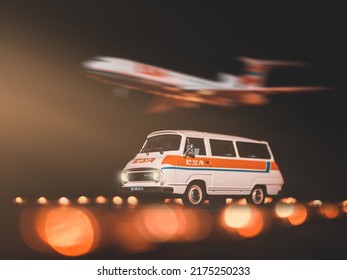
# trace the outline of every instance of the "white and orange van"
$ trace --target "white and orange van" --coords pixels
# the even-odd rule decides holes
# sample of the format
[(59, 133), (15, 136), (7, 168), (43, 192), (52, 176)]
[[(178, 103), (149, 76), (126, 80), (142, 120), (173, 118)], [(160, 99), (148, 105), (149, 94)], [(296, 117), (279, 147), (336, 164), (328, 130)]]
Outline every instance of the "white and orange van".
[(122, 191), (134, 195), (160, 195), (164, 197), (181, 197), (186, 206), (198, 206), (209, 200), (211, 204), (223, 204), (227, 197), (246, 197), (249, 202), (258, 205), (263, 204), (266, 196), (277, 196), (282, 189), (284, 182), (282, 175), (267, 142), (240, 137), (211, 133), (183, 130), (163, 130), (149, 134), (140, 152), (126, 165), (121, 174), (122, 186)]

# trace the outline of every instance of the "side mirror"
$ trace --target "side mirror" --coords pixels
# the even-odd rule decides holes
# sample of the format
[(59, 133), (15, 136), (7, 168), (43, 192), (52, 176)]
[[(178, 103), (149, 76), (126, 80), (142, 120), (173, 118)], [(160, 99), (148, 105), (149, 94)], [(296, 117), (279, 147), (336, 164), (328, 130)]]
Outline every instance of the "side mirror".
[(191, 157), (195, 157), (194, 150), (194, 145), (192, 144), (188, 144), (187, 147), (187, 149), (184, 153), (184, 157), (188, 156)]

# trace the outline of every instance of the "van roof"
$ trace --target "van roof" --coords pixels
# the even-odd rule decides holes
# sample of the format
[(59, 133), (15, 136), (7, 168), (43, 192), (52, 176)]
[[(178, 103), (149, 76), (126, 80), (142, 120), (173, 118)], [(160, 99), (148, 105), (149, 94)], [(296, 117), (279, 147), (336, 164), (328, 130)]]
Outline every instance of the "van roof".
[(267, 143), (266, 141), (262, 141), (238, 136), (221, 134), (214, 133), (204, 132), (189, 130), (163, 130), (159, 131), (156, 131), (149, 134), (148, 137), (150, 137), (163, 134), (176, 134), (183, 135), (189, 137), (205, 137), (217, 139), (228, 140), (240, 141), (257, 142)]

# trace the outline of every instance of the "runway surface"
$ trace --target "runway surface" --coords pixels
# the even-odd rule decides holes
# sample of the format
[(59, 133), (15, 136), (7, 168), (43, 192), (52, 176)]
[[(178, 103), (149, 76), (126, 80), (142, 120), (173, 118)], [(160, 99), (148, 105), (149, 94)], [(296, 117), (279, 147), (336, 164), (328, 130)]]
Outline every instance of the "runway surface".
[(0, 252), (0, 259), (176, 259), (345, 259), (345, 252), (347, 248), (347, 201), (331, 202), (316, 200), (303, 202), (291, 197), (284, 198), (276, 202), (268, 200), (262, 208), (249, 205), (243, 200), (227, 200), (226, 205), (218, 208), (211, 206), (208, 202), (201, 208), (188, 208), (183, 206), (180, 200), (167, 200), (161, 203), (143, 203), (135, 197), (107, 197), (103, 196), (93, 197), (80, 197), (73, 198), (64, 197), (56, 198), (39, 197), (31, 199), (17, 196), (11, 200), (0, 200), (1, 241)]

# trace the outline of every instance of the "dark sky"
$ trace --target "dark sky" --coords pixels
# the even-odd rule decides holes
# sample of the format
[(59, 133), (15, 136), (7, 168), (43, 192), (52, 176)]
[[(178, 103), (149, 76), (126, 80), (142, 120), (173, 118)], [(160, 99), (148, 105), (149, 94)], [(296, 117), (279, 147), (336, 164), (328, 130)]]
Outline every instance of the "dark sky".
[[(148, 133), (162, 129), (188, 129), (237, 135), (269, 141), (276, 159), (284, 175), (286, 194), (305, 199), (347, 200), (345, 177), (347, 153), (343, 135), (345, 128), (344, 78), (345, 48), (344, 38), (346, 22), (343, 7), (324, 4), (298, 5), (278, 1), (274, 4), (251, 4), (240, 1), (5, 1), (0, 1), (0, 145), (1, 149), (0, 170), (0, 196), (21, 195), (35, 197), (39, 196), (112, 194), (118, 184), (114, 177), (138, 151)], [(334, 87), (332, 92), (274, 96), (268, 105), (260, 107), (218, 108), (205, 106), (195, 110), (181, 109), (160, 115), (149, 115), (143, 110), (146, 103), (150, 102), (150, 95), (135, 93), (125, 100), (112, 97), (112, 88), (84, 77), (80, 63), (96, 55), (102, 55), (127, 58), (211, 79), (219, 72), (240, 73), (241, 67), (236, 56), (247, 56), (265, 59), (301, 60), (312, 64), (307, 68), (272, 72), (267, 85), (321, 85)]]

